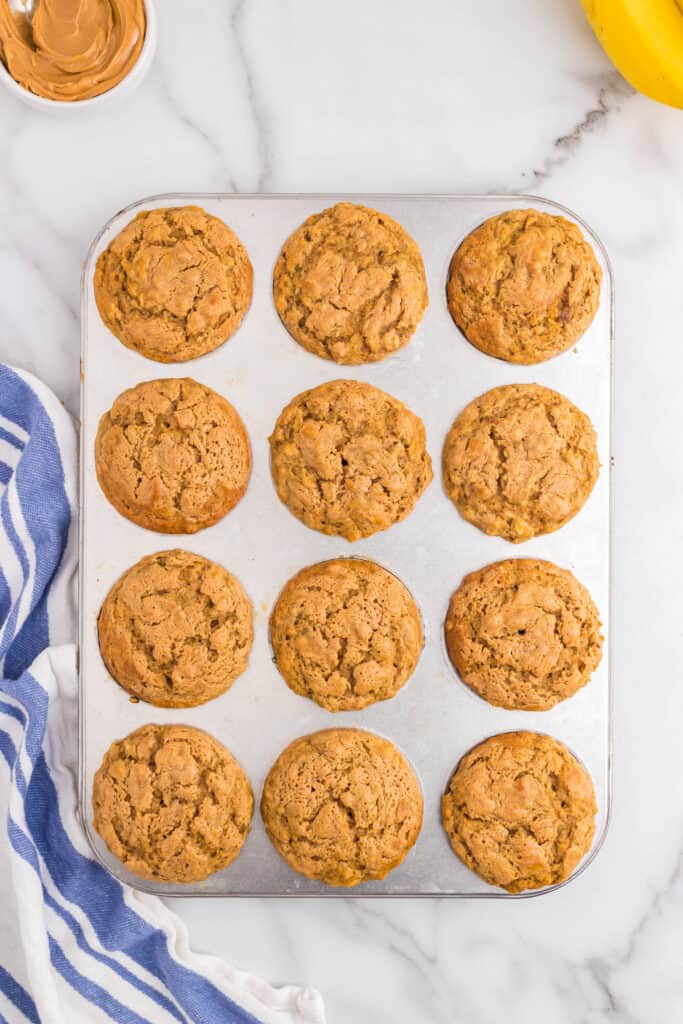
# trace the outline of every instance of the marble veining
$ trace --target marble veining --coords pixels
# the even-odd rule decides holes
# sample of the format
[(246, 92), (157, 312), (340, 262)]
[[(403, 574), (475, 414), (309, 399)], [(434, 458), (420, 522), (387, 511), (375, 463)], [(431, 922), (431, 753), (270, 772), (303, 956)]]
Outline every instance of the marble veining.
[(244, 38), (243, 25), (248, 5), (248, 0), (239, 0), (234, 4), (230, 19), (230, 26), (243, 72), (248, 106), (256, 131), (257, 142), (256, 146), (259, 163), (259, 171), (254, 192), (267, 192), (271, 190), (270, 179), (272, 171), (269, 134), (267, 116), (259, 94), (255, 70), (249, 56)]
[(555, 168), (566, 163), (583, 141), (586, 135), (598, 131), (607, 116), (620, 110), (627, 99), (636, 95), (635, 91), (615, 69), (597, 77), (597, 102), (571, 129), (554, 140), (552, 155), (544, 161), (542, 168), (533, 170), (533, 182), (535, 186), (541, 186), (549, 180)]
[(92, 236), (115, 211), (141, 196), (166, 191), (535, 191), (576, 209), (602, 236), (615, 266), (617, 306), (614, 645), (614, 805), (611, 828), (599, 857), (577, 881), (551, 895), (521, 901), (227, 901), (175, 900), (174, 907), (187, 922), (193, 944), (278, 982), (300, 982), (323, 990), (331, 1024), (487, 1024), (504, 1019), (507, 1024), (670, 1024), (683, 1018), (683, 826), (680, 662), (683, 477), (680, 468), (683, 291), (679, 284), (683, 265), (683, 114), (637, 96), (612, 69), (584, 21), (578, 0), (481, 0), (476, 6), (441, 0), (349, 0), (342, 6), (290, 0), (207, 0), (201, 5), (162, 0), (158, 58), (142, 89), (121, 108), (70, 120), (30, 112), (0, 89), (0, 357), (39, 374), (78, 416), (79, 270)]

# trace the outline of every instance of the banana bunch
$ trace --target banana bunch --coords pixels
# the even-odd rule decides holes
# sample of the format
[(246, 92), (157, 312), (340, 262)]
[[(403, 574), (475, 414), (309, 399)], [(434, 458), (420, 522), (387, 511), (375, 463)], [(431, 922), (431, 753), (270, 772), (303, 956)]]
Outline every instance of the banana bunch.
[(683, 0), (582, 0), (584, 11), (598, 39), (615, 66), (636, 90), (657, 101), (683, 109)]

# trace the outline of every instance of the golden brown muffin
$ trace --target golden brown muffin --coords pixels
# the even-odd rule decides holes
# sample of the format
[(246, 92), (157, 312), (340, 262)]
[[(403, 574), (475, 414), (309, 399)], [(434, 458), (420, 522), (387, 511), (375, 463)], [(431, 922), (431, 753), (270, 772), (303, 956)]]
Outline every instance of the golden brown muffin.
[(260, 812), (273, 845), (289, 866), (307, 877), (334, 886), (352, 886), (364, 881), (383, 878), (403, 860), (416, 841), (422, 825), (423, 801), (420, 786), (407, 760), (392, 743), (374, 734), (357, 729), (330, 729), (296, 739), (282, 752), (265, 779)]
[(495, 534), (516, 543), (559, 529), (579, 511), (591, 492), (599, 474), (596, 434), (589, 418), (561, 394), (536, 384), (498, 386), (476, 399), (457, 417), (448, 434), (443, 448), (443, 472), (445, 489), (463, 517), (488, 534)]
[(130, 693), (149, 703), (163, 707), (189, 707), (204, 703), (225, 692), (246, 668), (253, 639), (253, 608), (239, 581), (221, 566), (199, 555), (180, 550), (169, 550), (147, 556), (125, 572), (115, 583), (104, 602), (98, 618), (99, 645), (104, 662), (114, 679)]
[(454, 851), (463, 862), (486, 882), (515, 893), (557, 884), (567, 880), (590, 847), (594, 836), (596, 805), (593, 784), (588, 773), (564, 745), (551, 737), (531, 732), (512, 732), (493, 736), (470, 750), (459, 763), (442, 798), (442, 821)]
[(431, 460), (426, 450), (426, 436), (423, 421), (398, 400), (366, 383), (338, 379), (297, 395), (280, 414), (270, 440), (272, 477), (280, 499), (298, 519), (313, 529), (353, 541), (389, 527), (407, 517), (432, 478)]
[(196, 206), (141, 211), (112, 241), (98, 258), (94, 279), (95, 300), (104, 323), (123, 344), (149, 358), (163, 363), (178, 362), (193, 359), (217, 348), (235, 333), (251, 303), (253, 280), (252, 266), (245, 249), (237, 237), (224, 222)]
[(584, 239), (578, 226), (562, 217), (532, 210), (511, 210), (487, 220), (464, 240), (452, 258), (447, 287), (448, 306), (455, 322), (471, 343), (485, 353), (514, 363), (535, 364), (567, 350), (582, 336), (592, 322), (598, 307), (602, 272), (591, 246)]
[(382, 360), (409, 342), (427, 306), (428, 294), (424, 265), (419, 248), (403, 227), (385, 214), (360, 205), (341, 203), (308, 218), (288, 239), (281, 252), (274, 271), (274, 300), (278, 313), (291, 336), (308, 351), (341, 364), (361, 364)]
[(148, 724), (110, 746), (95, 776), (93, 790), (94, 826), (111, 852), (132, 872), (142, 878), (165, 882), (194, 883), (226, 867), (237, 857), (249, 831), (253, 810), (253, 796), (249, 782), (240, 765), (226, 748), (206, 732), (189, 726)]
[(238, 503), (246, 491), (251, 469), (251, 456), (248, 435), (239, 415), (226, 399), (211, 389), (189, 378), (155, 380), (141, 383), (121, 394), (100, 421), (95, 444), (95, 460), (98, 480), (105, 495), (119, 513), (143, 527), (165, 533), (194, 533), (217, 522)]
[(393, 697), (414, 672), (423, 644), (420, 613), (409, 591), (393, 574), (371, 561), (349, 558), (339, 558), (304, 568), (286, 584), (273, 610), (270, 621), (270, 635), (278, 669), (292, 690), (331, 711), (359, 710), (373, 703)]
[(467, 576), (451, 599), (445, 625), (446, 642), (451, 661), (465, 683), (491, 704), (508, 709), (545, 711), (571, 696), (587, 683), (602, 657), (602, 638), (599, 614), (588, 592), (571, 573), (549, 562), (533, 559), (511, 559), (492, 564)]

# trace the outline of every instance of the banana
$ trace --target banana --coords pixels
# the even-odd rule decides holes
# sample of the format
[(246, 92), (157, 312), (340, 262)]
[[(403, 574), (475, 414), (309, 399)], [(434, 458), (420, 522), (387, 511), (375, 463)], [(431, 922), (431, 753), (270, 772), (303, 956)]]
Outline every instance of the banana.
[(683, 0), (581, 0), (586, 16), (598, 39), (615, 66), (636, 90), (655, 100), (674, 107), (683, 108)]

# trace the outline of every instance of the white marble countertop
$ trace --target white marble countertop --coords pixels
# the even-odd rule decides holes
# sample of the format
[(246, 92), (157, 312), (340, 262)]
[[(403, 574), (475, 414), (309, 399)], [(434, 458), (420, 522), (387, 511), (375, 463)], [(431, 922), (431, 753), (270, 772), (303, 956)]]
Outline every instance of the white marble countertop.
[(668, 1024), (683, 1019), (683, 827), (681, 713), (683, 487), (680, 457), (683, 295), (683, 114), (636, 96), (609, 64), (586, 25), (577, 0), (481, 0), (475, 5), (443, 0), (349, 0), (333, 7), (318, 0), (206, 0), (200, 5), (162, 0), (157, 61), (141, 90), (122, 107), (71, 120), (32, 113), (0, 90), (0, 358), (39, 374), (78, 413), (79, 269), (91, 237), (111, 214), (137, 197), (165, 191), (525, 191), (551, 196), (583, 215), (602, 236), (614, 262), (617, 301), (616, 430), (616, 579), (614, 609), (615, 800), (610, 832), (598, 858), (578, 880), (557, 893), (526, 901), (174, 901), (195, 945), (272, 979), (315, 985), (325, 996), (330, 1024), (490, 1024), (590, 1024), (605, 1020), (636, 1024)]

